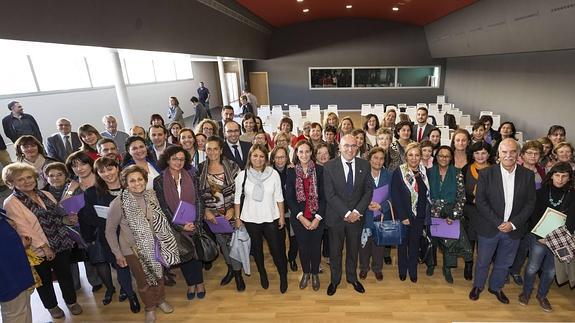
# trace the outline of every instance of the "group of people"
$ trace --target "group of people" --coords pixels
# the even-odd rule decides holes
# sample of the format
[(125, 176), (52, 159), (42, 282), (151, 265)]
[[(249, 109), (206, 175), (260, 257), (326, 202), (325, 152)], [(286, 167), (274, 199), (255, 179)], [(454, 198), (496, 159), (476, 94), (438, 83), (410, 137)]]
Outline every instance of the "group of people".
[[(482, 117), (474, 126), (472, 134), (456, 128), (450, 146), (440, 144), (441, 131), (428, 122), (428, 109), (419, 107), (416, 121), (400, 120), (397, 110), (389, 109), (382, 120), (369, 114), (361, 128), (355, 128), (352, 118), (327, 113), (324, 124), (306, 123), (300, 136), (292, 133), (293, 121), (283, 117), (275, 134), (265, 133), (260, 119), (247, 106), (240, 123), (234, 121), (234, 108), (224, 105), (219, 122), (203, 116), (192, 129), (181, 123), (176, 98), (171, 96), (166, 125), (161, 115), (151, 115), (149, 129), (134, 125), (127, 134), (117, 129), (117, 121), (111, 114), (103, 117), (104, 132), (86, 123), (72, 133), (69, 119), (57, 119), (57, 132), (46, 140), (46, 146), (34, 133), (18, 132), (14, 139), (18, 162), (5, 164), (1, 177), (13, 192), (3, 203), (7, 214), (0, 219), (1, 240), (14, 261), (1, 265), (10, 276), (1, 278), (3, 320), (30, 321), (30, 291), (36, 288), (43, 304), (53, 318), (63, 318), (52, 283), (52, 273), (56, 274), (65, 303), (74, 316), (83, 312), (75, 297), (79, 284), (77, 262), (83, 261), (93, 292), (105, 286), (103, 305), (110, 304), (116, 291), (111, 270), (116, 270), (120, 301), (127, 301), (132, 312), (139, 312), (142, 299), (147, 323), (155, 321), (156, 307), (168, 314), (175, 310), (166, 300), (164, 286), (175, 284), (173, 270), (179, 268), (187, 286), (186, 299), (205, 299), (204, 271), (213, 265), (203, 257), (201, 238), (213, 239), (228, 270), (219, 285), (225, 286), (234, 281), (237, 292), (246, 290), (242, 272), (249, 272), (249, 257), (238, 257), (233, 246), (236, 235), (247, 232), (252, 247), (246, 252), (254, 258), (262, 289), (268, 289), (270, 284), (265, 266), (264, 239), (279, 276), (279, 292), (288, 291), (288, 269), (295, 272), (301, 267), (300, 289), (320, 290), (321, 256), (328, 259), (331, 274), (326, 294), (334, 296), (341, 281), (345, 245), (345, 279), (357, 293), (364, 293), (363, 281), (371, 270), (377, 281), (383, 280), (383, 265), (392, 263), (391, 246), (380, 245), (375, 237), (379, 220), (399, 219), (406, 230), (405, 240), (397, 246), (398, 279), (417, 282), (419, 261), (427, 265), (426, 275), (434, 275), (437, 248), (443, 253), (442, 273), (447, 283), (453, 283), (452, 269), (460, 256), (465, 260), (464, 279), (474, 281), (469, 297), (477, 301), (489, 278), (488, 291), (503, 303), (510, 303), (502, 289), (509, 276), (524, 287), (518, 302), (528, 305), (537, 273), (541, 272), (536, 298), (543, 310), (552, 311), (547, 295), (555, 273), (555, 259), (551, 250), (531, 230), (548, 207), (567, 214), (567, 231), (575, 231), (575, 200), (573, 194), (573, 147), (565, 141), (565, 128), (552, 125), (547, 137), (520, 144), (514, 139), (515, 127), (507, 121), (496, 131), (489, 116)], [(450, 225), (460, 225), (460, 233), (457, 239), (435, 238), (429, 230), (433, 218), (442, 218)], [(173, 220), (185, 204), (197, 217), (184, 223)], [(381, 200), (374, 200), (374, 190), (387, 186), (390, 193)], [(232, 230), (212, 232), (210, 226), (227, 222)], [(9, 109), (22, 109), (21, 104), (12, 104)]]

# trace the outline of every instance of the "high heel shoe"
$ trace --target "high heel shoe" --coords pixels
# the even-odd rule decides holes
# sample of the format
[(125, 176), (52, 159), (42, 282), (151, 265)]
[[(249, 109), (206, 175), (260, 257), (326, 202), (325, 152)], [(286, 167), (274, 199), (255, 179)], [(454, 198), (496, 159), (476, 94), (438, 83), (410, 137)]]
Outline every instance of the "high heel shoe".
[(243, 278), (241, 271), (242, 270), (238, 270), (233, 272), (235, 280), (236, 286), (237, 291), (244, 291), (246, 287)]
[(131, 312), (133, 313), (137, 313), (140, 312), (141, 308), (136, 294), (132, 295), (134, 296), (128, 296), (129, 303)]
[(260, 283), (262, 288), (264, 289), (268, 289), (269, 287), (269, 283), (268, 279), (267, 274), (266, 272), (262, 272), (261, 274), (260, 272)]
[(102, 301), (103, 305), (107, 305), (111, 303), (113, 295), (115, 294), (115, 289), (107, 289), (104, 297)]

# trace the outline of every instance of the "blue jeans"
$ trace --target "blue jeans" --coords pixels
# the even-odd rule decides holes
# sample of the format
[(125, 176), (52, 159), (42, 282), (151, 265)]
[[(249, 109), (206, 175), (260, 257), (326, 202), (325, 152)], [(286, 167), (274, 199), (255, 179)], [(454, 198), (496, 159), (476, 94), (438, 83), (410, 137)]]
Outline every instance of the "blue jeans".
[(523, 291), (524, 295), (530, 295), (533, 289), (536, 276), (538, 271), (541, 270), (540, 282), (538, 288), (537, 295), (541, 298), (546, 297), (555, 275), (555, 271), (554, 256), (551, 250), (545, 245), (537, 241), (538, 237), (531, 233), (528, 234), (529, 242), (529, 260), (525, 269)]
[(499, 232), (493, 237), (485, 237), (478, 234), (478, 245), (477, 264), (475, 270), (475, 277), (473, 286), (483, 289), (488, 276), (489, 267), (493, 259), (493, 268), (489, 280), (489, 289), (496, 291), (500, 291), (503, 287), (510, 268), (515, 258), (519, 245), (520, 239), (511, 239), (508, 233)]

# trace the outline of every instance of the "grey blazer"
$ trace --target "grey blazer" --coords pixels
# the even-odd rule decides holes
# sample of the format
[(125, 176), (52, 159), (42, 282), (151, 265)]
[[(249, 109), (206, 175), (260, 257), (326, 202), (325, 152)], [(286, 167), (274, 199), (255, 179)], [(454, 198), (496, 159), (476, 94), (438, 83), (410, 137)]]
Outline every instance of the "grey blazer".
[[(59, 133), (55, 133), (46, 139), (46, 149), (48, 157), (49, 157), (62, 162), (65, 162), (68, 156), (66, 153), (65, 145)], [(72, 147), (72, 152), (75, 152), (79, 150), (82, 144), (76, 132), (71, 132), (70, 136)]]
[[(327, 204), (326, 207), (326, 224), (330, 227), (344, 224), (344, 217), (348, 211), (353, 211), (355, 208), (360, 214), (364, 215), (367, 208), (372, 198), (373, 188), (373, 180), (371, 177), (371, 172), (370, 164), (365, 160), (356, 157), (355, 160), (354, 186), (352, 195), (348, 194), (346, 190), (346, 178), (340, 156), (328, 161), (324, 166), (324, 190)], [(363, 225), (363, 216), (360, 223)]]

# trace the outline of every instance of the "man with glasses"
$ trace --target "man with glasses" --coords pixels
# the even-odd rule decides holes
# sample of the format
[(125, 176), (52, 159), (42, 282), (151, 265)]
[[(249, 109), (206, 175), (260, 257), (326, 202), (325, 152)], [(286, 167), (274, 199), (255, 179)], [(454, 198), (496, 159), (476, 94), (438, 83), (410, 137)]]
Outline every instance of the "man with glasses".
[(8, 109), (12, 112), (2, 120), (4, 132), (8, 138), (14, 142), (23, 135), (30, 135), (35, 137), (39, 142), (43, 142), (41, 133), (38, 125), (33, 116), (24, 113), (22, 104), (17, 101), (11, 101), (8, 105)]
[(342, 274), (342, 254), (344, 243), (346, 247), (346, 280), (359, 293), (365, 293), (364, 288), (357, 278), (357, 267), (360, 239), (364, 221), (363, 216), (371, 200), (373, 191), (373, 182), (370, 165), (367, 161), (357, 157), (358, 146), (354, 136), (349, 134), (342, 137), (340, 144), (341, 156), (327, 162), (324, 166), (324, 188), (327, 205), (325, 216), (328, 229), (330, 252), (331, 281), (326, 292), (328, 296), (334, 295), (340, 282)]
[(226, 143), (223, 148), (223, 152), (224, 156), (233, 161), (238, 165), (240, 169), (244, 170), (247, 160), (249, 151), (251, 147), (251, 143), (245, 142), (239, 140), (240, 134), (240, 125), (236, 122), (232, 120), (225, 123), (224, 130), (225, 135)]
[(58, 132), (47, 138), (46, 147), (48, 157), (52, 158), (61, 162), (65, 162), (69, 155), (79, 150), (82, 144), (77, 133), (71, 131), (71, 121), (65, 118), (59, 118), (56, 123)]

